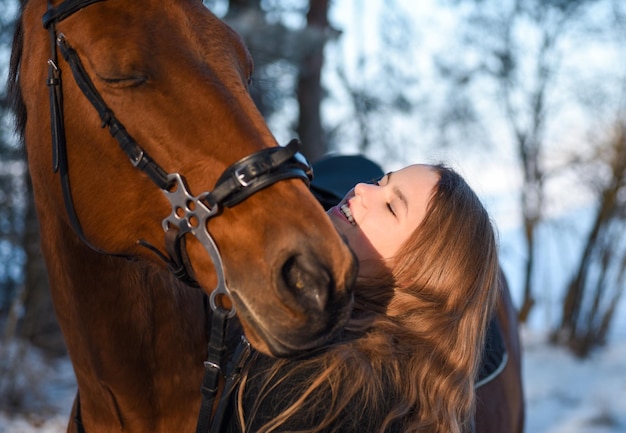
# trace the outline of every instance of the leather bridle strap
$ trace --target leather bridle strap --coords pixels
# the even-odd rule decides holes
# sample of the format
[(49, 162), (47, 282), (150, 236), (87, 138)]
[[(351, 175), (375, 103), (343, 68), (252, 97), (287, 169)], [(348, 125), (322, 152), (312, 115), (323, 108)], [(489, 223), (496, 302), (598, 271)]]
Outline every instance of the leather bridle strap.
[(220, 308), (212, 313), (212, 322), (210, 330), (210, 335), (208, 347), (208, 356), (206, 361), (204, 361), (204, 371), (203, 382), (201, 388), (201, 393), (202, 397), (196, 429), (196, 433), (209, 433), (209, 428), (212, 417), (213, 407), (215, 399), (218, 393), (219, 378), (222, 373), (223, 360), (226, 349), (226, 344), (225, 339), (228, 320), (228, 311)]
[[(75, 210), (71, 193), (64, 126), (61, 75), (57, 60), (57, 46), (70, 66), (74, 79), (81, 90), (97, 111), (102, 122), (102, 127), (108, 126), (109, 131), (134, 166), (144, 172), (166, 196), (172, 206), (172, 214), (162, 222), (166, 233), (170, 230), (177, 230), (176, 236), (166, 235), (166, 250), (169, 258), (157, 248), (142, 240), (138, 241), (139, 245), (147, 247), (167, 263), (174, 275), (189, 285), (195, 285), (193, 274), (181, 237), (190, 232), (199, 239), (209, 253), (218, 272), (218, 291), (212, 294), (211, 305), (215, 307), (215, 298), (221, 293), (228, 294), (220, 267), (222, 266), (217, 247), (206, 229), (207, 220), (221, 213), (221, 206), (232, 207), (258, 191), (280, 180), (291, 178), (300, 178), (308, 184), (312, 176), (312, 170), (304, 157), (297, 152), (298, 141), (294, 140), (284, 147), (267, 148), (246, 157), (229, 167), (218, 180), (214, 190), (194, 196), (189, 192), (182, 176), (177, 173), (169, 174), (158, 165), (133, 139), (105, 102), (87, 73), (77, 53), (67, 42), (63, 33), (57, 36), (55, 24), (83, 7), (101, 0), (67, 0), (56, 8), (50, 8), (43, 17), (44, 25), (50, 30), (51, 54), (49, 62), (49, 77), (54, 169), (60, 172), (64, 201), (71, 225), (81, 240), (97, 252), (108, 254), (91, 244), (85, 235)], [(192, 203), (201, 210), (186, 209), (182, 218), (177, 215), (188, 203)]]
[[(227, 369), (224, 386), (216, 409), (211, 421), (210, 433), (219, 433), (228, 430), (228, 426), (225, 422), (234, 408), (232, 407), (234, 394), (238, 385), (241, 381), (241, 375), (246, 364), (252, 353), (252, 349), (250, 344), (242, 334), (241, 339), (230, 361), (227, 365)], [(197, 433), (201, 433), (199, 430)]]
[(300, 178), (308, 184), (312, 176), (312, 171), (303, 155), (298, 153), (299, 141), (294, 139), (289, 142), (285, 147), (274, 147), (245, 157), (230, 166), (217, 181), (216, 186), (205, 199), (212, 205), (222, 203), (225, 207), (233, 207), (258, 191), (280, 180), (291, 178)]
[(49, 7), (43, 18), (44, 26), (49, 31), (51, 52), (48, 61), (48, 78), (46, 83), (49, 89), (51, 123), (52, 145), (53, 169), (55, 173), (59, 173), (64, 201), (70, 224), (81, 241), (95, 251), (105, 253), (89, 242), (83, 231), (74, 207), (69, 177), (63, 111), (63, 99), (61, 83), (61, 71), (58, 65), (56, 42), (56, 32), (55, 23), (63, 19), (70, 14), (75, 12), (81, 8), (100, 0), (81, 0), (73, 2), (63, 2), (58, 8)]
[(86, 72), (82, 63), (75, 50), (68, 45), (63, 34), (57, 35), (57, 44), (64, 58), (69, 64), (75, 80), (82, 92), (97, 111), (102, 122), (101, 127), (108, 127), (110, 133), (117, 141), (120, 147), (128, 157), (132, 165), (144, 172), (160, 189), (169, 189), (174, 183), (168, 179), (167, 172), (160, 167), (137, 143), (126, 130), (122, 124), (115, 116), (104, 101)]

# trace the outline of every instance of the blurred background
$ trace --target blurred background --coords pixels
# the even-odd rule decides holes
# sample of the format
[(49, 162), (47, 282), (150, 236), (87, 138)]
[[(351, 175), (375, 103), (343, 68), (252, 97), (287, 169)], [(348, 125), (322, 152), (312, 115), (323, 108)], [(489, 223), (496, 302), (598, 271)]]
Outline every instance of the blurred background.
[[(416, 162), (445, 162), (462, 173), (485, 202), (499, 231), (501, 257), (519, 313), (526, 350), (527, 432), (626, 432), (626, 302), (622, 298), (626, 283), (626, 4), (623, 0), (216, 0), (203, 2), (243, 37), (256, 63), (251, 92), (280, 144), (299, 137), (306, 156), (313, 162), (330, 153), (364, 154), (388, 171)], [(20, 8), (18, 0), (0, 0), (0, 247), (0, 431), (63, 431), (75, 389), (62, 337), (57, 326), (48, 291), (24, 155), (13, 134), (5, 87), (14, 25)]]

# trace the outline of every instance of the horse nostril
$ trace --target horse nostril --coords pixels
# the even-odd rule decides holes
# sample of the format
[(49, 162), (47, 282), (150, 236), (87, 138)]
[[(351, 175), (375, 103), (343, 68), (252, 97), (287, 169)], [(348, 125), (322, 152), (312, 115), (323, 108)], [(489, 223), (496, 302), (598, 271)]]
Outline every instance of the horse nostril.
[(284, 282), (284, 286), (292, 297), (295, 297), (297, 303), (307, 309), (313, 309), (321, 312), (325, 310), (328, 300), (330, 290), (332, 290), (332, 281), (328, 271), (317, 262), (302, 255), (292, 255), (287, 259), (282, 268), (282, 278)]

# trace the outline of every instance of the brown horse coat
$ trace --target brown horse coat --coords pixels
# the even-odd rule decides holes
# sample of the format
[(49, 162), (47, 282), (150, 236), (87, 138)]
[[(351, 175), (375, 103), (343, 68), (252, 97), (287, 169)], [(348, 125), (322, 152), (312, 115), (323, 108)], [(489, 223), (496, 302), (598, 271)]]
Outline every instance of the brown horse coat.
[[(69, 220), (59, 178), (53, 169), (47, 60), (51, 57), (50, 35), (41, 22), (50, 4), (44, 0), (26, 1), (15, 34), (11, 65), (11, 92), (19, 129), (26, 147), (53, 300), (77, 378), (83, 423), (87, 432), (193, 432), (200, 402), (199, 388), (206, 351), (206, 312), (202, 293), (174, 280), (162, 260), (142, 243), (153, 245), (165, 256), (162, 221), (173, 210), (163, 192), (129, 162), (75, 82), (67, 63), (60, 57), (55, 67), (61, 70), (63, 110), (72, 203), (85, 237), (97, 252), (81, 241)], [(209, 191), (227, 166), (248, 155), (277, 145), (246, 90), (253, 63), (239, 37), (196, 0), (142, 1), (112, 0), (86, 3), (56, 23), (56, 31), (75, 50), (97, 91), (134, 139), (168, 173), (180, 173), (194, 195)], [(222, 255), (224, 270), (241, 323), (253, 345), (264, 352), (283, 355), (321, 345), (338, 329), (352, 306), (350, 288), (356, 272), (355, 261), (303, 181), (289, 178), (260, 191), (234, 207), (225, 209), (207, 225)], [(203, 245), (190, 237), (186, 251), (195, 279), (206, 293), (214, 289), (217, 280), (214, 265)], [(59, 7), (63, 2), (56, 0), (50, 6)]]

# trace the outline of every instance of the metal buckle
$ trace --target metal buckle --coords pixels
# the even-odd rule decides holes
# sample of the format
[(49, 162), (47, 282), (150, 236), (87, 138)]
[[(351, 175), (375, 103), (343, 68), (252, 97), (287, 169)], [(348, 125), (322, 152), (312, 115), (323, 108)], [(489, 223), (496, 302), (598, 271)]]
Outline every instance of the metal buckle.
[(253, 182), (251, 181), (246, 181), (245, 179), (246, 175), (240, 171), (243, 169), (236, 169), (234, 173), (234, 176), (238, 183), (244, 188), (248, 186)]
[(135, 156), (133, 156), (129, 158), (131, 163), (134, 167), (138, 167), (139, 163), (141, 162), (144, 157), (144, 151), (142, 150)]
[(205, 368), (209, 368), (220, 371), (221, 369), (220, 365), (210, 361), (204, 361), (204, 364)]

